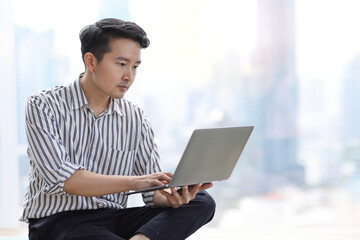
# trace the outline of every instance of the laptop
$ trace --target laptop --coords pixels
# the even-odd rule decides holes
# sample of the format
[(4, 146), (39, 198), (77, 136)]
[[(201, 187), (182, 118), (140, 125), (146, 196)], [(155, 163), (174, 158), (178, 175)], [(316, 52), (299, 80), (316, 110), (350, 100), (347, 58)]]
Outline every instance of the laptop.
[(198, 129), (194, 130), (187, 145), (179, 163), (170, 182), (164, 185), (133, 191), (126, 193), (128, 195), (168, 188), (186, 186), (184, 185), (192, 186), (192, 185), (225, 180), (230, 177), (243, 150), (251, 134), (254, 127), (252, 126), (243, 126), (241, 127), (211, 128), (209, 129)]

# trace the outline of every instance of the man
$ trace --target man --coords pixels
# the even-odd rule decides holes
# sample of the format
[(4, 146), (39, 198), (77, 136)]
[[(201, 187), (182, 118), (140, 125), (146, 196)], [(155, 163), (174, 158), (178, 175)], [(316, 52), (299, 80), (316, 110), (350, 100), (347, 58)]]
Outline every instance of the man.
[(142, 194), (146, 207), (126, 208), (127, 198), (126, 192), (168, 183), (173, 175), (168, 172), (162, 172), (159, 165), (159, 156), (152, 129), (148, 120), (141, 109), (124, 99), (124, 95), (134, 81), (137, 69), (141, 62), (141, 49), (148, 47), (149, 41), (144, 30), (134, 23), (115, 19), (104, 19), (84, 28), (80, 33), (82, 55), (86, 70), (76, 81), (67, 86), (58, 87), (35, 94), (29, 98), (26, 108), (26, 131), (28, 143), (28, 155), (31, 167), (28, 190), (24, 202), (24, 209), (21, 220), (29, 223), (29, 239), (184, 239), (212, 219), (215, 209), (215, 203), (209, 194), (203, 190), (213, 187), (211, 183), (194, 186), (191, 190), (186, 186), (182, 187), (181, 192), (174, 189), (161, 190)]

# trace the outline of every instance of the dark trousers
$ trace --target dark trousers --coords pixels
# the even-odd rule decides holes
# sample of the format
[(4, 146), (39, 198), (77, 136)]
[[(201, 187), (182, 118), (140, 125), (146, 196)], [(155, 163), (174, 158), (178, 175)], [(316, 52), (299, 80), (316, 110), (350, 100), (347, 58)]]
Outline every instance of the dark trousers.
[(168, 240), (173, 239), (180, 240), (185, 239), (212, 219), (215, 211), (215, 202), (207, 192), (203, 191), (197, 194), (196, 198), (189, 203), (178, 208), (163, 208), (141, 207), (122, 209), (110, 209), (84, 210), (64, 212), (39, 219), (30, 219), (29, 230), (29, 240), (80, 240), (84, 239), (91, 240), (113, 240), (128, 239), (137, 233), (141, 233), (152, 239), (164, 239)]

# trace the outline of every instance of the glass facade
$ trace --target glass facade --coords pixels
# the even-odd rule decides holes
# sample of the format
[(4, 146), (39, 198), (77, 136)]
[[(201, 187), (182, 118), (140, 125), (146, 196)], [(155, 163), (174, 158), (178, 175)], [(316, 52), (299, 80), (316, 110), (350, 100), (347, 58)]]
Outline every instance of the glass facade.
[[(24, 106), (29, 95), (45, 88), (71, 82), (83, 71), (78, 34), (83, 27), (105, 17), (114, 17), (136, 22), (146, 30), (151, 42), (149, 48), (142, 51), (142, 63), (135, 82), (126, 97), (143, 108), (150, 118), (154, 128), (161, 155), (164, 170), (173, 171), (194, 128), (242, 125), (254, 125), (255, 129), (233, 174), (229, 180), (215, 184), (210, 191), (218, 203), (218, 213), (210, 227), (282, 226), (359, 227), (360, 149), (360, 104), (359, 100), (360, 36), (356, 31), (360, 18), (356, 11), (360, 6), (356, 0), (314, 1), (277, 0), (171, 1), (119, 1), (115, 0), (93, 1), (64, 1), (52, 5), (44, 1), (0, 0), (2, 8), (8, 10), (0, 25), (11, 32), (1, 41), (1, 86), (3, 94), (0, 105), (2, 109), (0, 171), (9, 173), (0, 177), (1, 202), (0, 212), (10, 213), (6, 206), (11, 195), (16, 195), (11, 208), (20, 215), (21, 203), (27, 184), (28, 162), (26, 156), (26, 142), (24, 130)], [(0, 213), (0, 227), (23, 226), (17, 222), (16, 213), (9, 218)], [(47, 11), (34, 14), (34, 10), (43, 5)], [(16, 163), (8, 164), (9, 150), (13, 149), (12, 159)], [(10, 116), (4, 113), (9, 107), (9, 97), (12, 101)], [(9, 139), (8, 134), (15, 132), (17, 137)], [(4, 68), (8, 62), (3, 59), (11, 59), (10, 67)], [(11, 49), (3, 46), (10, 42)], [(6, 126), (10, 121), (12, 128)]]

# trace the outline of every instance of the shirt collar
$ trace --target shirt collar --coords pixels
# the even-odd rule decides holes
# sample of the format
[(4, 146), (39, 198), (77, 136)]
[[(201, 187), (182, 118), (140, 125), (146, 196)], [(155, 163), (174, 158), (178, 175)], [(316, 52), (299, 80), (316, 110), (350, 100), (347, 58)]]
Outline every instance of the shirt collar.
[[(81, 108), (84, 106), (86, 106), (90, 107), (87, 101), (83, 90), (80, 83), (80, 78), (78, 78), (74, 83), (73, 81), (71, 89), (72, 101), (72, 108), (73, 110)], [(125, 116), (125, 114), (121, 107), (121, 100), (112, 98), (111, 97), (109, 105), (107, 109), (107, 113), (110, 114), (114, 112), (114, 111), (118, 113), (121, 116)]]
[(108, 109), (110, 109), (108, 110), (112, 112), (111, 113), (115, 111), (116, 112), (121, 116), (125, 116), (125, 114), (122, 108), (121, 107), (121, 101), (122, 101), (121, 99), (117, 99), (111, 98)]
[(73, 81), (71, 89), (72, 103), (72, 108), (73, 110), (78, 109), (86, 105), (88, 105), (86, 98), (80, 83), (80, 78), (78, 78), (74, 83)]

